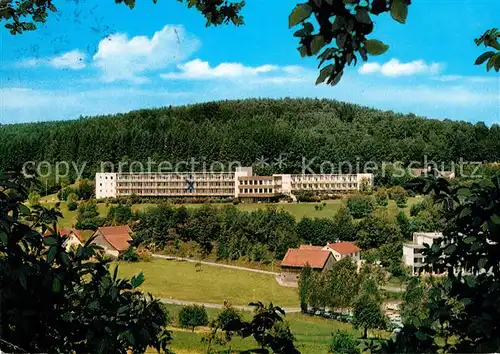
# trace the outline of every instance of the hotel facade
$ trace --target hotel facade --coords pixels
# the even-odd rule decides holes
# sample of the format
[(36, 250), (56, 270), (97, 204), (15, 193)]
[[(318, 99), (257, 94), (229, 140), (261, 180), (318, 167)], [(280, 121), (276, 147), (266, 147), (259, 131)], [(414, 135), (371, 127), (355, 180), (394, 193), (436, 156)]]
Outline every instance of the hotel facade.
[(95, 195), (97, 199), (123, 197), (133, 195), (148, 197), (202, 197), (225, 198), (238, 198), (249, 201), (263, 200), (282, 195), (286, 195), (293, 198), (296, 193), (307, 191), (316, 194), (342, 193), (360, 190), (367, 186), (373, 186), (373, 174), (277, 174), (270, 176), (255, 176), (251, 167), (238, 167), (235, 172), (153, 173), (96, 173)]

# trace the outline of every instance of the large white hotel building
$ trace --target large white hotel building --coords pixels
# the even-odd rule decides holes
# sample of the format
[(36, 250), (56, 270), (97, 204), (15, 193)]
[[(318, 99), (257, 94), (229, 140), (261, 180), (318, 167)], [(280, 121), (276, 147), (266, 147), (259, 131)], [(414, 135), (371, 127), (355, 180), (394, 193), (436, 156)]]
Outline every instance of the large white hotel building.
[(96, 198), (110, 198), (134, 195), (149, 197), (205, 197), (238, 198), (250, 201), (262, 200), (281, 195), (287, 195), (293, 198), (294, 194), (303, 191), (309, 191), (320, 194), (355, 191), (367, 186), (373, 185), (373, 174), (275, 174), (271, 176), (254, 176), (252, 167), (238, 167), (235, 172), (159, 173), (96, 173)]

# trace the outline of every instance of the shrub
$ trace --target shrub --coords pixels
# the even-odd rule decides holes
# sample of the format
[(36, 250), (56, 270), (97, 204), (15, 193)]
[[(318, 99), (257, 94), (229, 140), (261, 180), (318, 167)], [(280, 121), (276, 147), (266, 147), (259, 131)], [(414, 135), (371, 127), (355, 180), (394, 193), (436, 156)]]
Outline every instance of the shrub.
[(179, 313), (179, 325), (183, 328), (192, 328), (193, 333), (196, 326), (206, 326), (209, 322), (207, 313), (205, 307), (201, 306), (194, 305), (192, 306), (187, 306), (182, 308)]
[(73, 211), (77, 209), (78, 208), (78, 204), (74, 201), (70, 201), (70, 203), (69, 201), (67, 207), (69, 211)]
[(71, 193), (69, 193), (67, 197), (67, 201), (70, 202), (75, 202), (79, 199), (77, 194), (73, 192)]
[(373, 200), (371, 196), (356, 195), (351, 197), (347, 200), (347, 206), (350, 212), (353, 217), (358, 219), (363, 218), (369, 216), (374, 209), (375, 208)]
[(332, 339), (331, 343), (329, 347), (329, 353), (336, 354), (359, 354), (360, 352), (358, 346), (360, 343), (353, 335), (346, 331), (337, 330), (337, 332), (332, 334)]
[(317, 196), (312, 193), (313, 192), (305, 191), (301, 191), (297, 193), (296, 196), (298, 202), (319, 202), (322, 200)]
[(394, 200), (399, 208), (403, 208), (406, 207), (408, 197), (408, 193), (407, 192), (404, 188), (400, 186), (395, 186), (397, 187), (393, 187), (390, 191), (390, 199)]
[(140, 257), (135, 248), (136, 247), (129, 247), (125, 252), (119, 255), (118, 259), (123, 261), (130, 262), (138, 262), (140, 261)]
[(388, 205), (388, 194), (386, 189), (384, 188), (379, 188), (375, 193), (375, 199), (378, 205), (380, 206), (384, 206), (384, 207)]
[(150, 262), (152, 259), (152, 253), (148, 250), (144, 248), (140, 248), (137, 252), (139, 257), (141, 261), (148, 262)]
[(37, 192), (33, 192), (28, 195), (28, 200), (30, 204), (30, 205), (35, 206), (40, 205), (40, 199), (41, 197), (39, 193)]

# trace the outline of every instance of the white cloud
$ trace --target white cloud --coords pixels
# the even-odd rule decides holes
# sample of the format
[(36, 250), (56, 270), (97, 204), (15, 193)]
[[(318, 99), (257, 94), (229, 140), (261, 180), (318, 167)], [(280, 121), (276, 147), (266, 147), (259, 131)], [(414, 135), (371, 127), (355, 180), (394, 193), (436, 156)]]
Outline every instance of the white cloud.
[(240, 63), (222, 63), (212, 68), (207, 61), (203, 61), (199, 59), (195, 59), (193, 60), (177, 66), (179, 70), (178, 72), (174, 72), (163, 74), (161, 74), (161, 77), (167, 79), (196, 79), (198, 80), (220, 78), (234, 78), (256, 76), (260, 74), (272, 72), (278, 70), (277, 66), (265, 64), (265, 65), (253, 67), (244, 65)]
[(216, 79), (236, 81), (244, 80), (246, 84), (276, 84), (276, 85), (294, 82), (299, 82), (303, 81), (311, 74), (309, 70), (299, 66), (279, 66), (267, 64), (258, 66), (247, 66), (241, 63), (224, 62), (212, 67), (207, 61), (203, 61), (199, 59), (195, 59), (188, 62), (177, 65), (178, 71), (166, 73), (159, 75), (163, 78), (169, 80), (218, 80)]
[(183, 26), (167, 25), (162, 29), (154, 33), (151, 38), (144, 36), (137, 36), (130, 38), (125, 33), (118, 33), (107, 37), (99, 42), (97, 53), (93, 57), (96, 66), (102, 70), (102, 79), (106, 82), (111, 82), (121, 80), (131, 81), (137, 83), (142, 83), (150, 80), (142, 74), (150, 71), (164, 68), (169, 65), (181, 62), (198, 49), (200, 44), (199, 40), (186, 32)]
[(432, 79), (434, 80), (444, 82), (450, 82), (463, 81), (475, 83), (499, 82), (500, 82), (500, 79), (495, 77), (479, 76), (472, 76), (450, 75), (440, 75), (442, 76), (437, 76)]
[(365, 63), (359, 70), (359, 74), (369, 74), (380, 73), (385, 76), (391, 77), (408, 76), (420, 74), (426, 74), (437, 75), (442, 69), (443, 65), (439, 63), (432, 63), (428, 64), (421, 60), (416, 60), (411, 62), (405, 63), (400, 62), (398, 59), (392, 59), (384, 64), (374, 63)]
[(84, 61), (85, 59), (85, 53), (78, 50), (74, 50), (64, 54), (60, 56), (55, 57), (50, 60), (50, 64), (54, 67), (63, 69), (67, 68), (76, 70), (85, 68), (86, 65)]
[(82, 69), (86, 67), (86, 54), (80, 50), (76, 49), (58, 56), (51, 57), (47, 58), (32, 58), (26, 59), (16, 64), (19, 67), (29, 67), (48, 66), (59, 69), (67, 69), (78, 70)]

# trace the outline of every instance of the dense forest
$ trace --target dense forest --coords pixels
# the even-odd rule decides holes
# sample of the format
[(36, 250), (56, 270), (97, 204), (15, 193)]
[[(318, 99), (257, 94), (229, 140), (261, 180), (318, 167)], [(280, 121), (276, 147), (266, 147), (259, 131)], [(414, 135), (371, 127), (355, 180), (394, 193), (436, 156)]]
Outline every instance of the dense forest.
[(252, 165), (263, 156), (269, 163), (281, 156), (285, 159), (284, 165), (272, 165), (256, 171), (260, 173), (287, 172), (300, 172), (303, 157), (317, 161), (313, 168), (323, 161), (350, 161), (353, 165), (367, 161), (401, 161), (406, 164), (412, 161), (423, 161), (423, 155), (438, 162), (458, 161), (461, 157), (466, 161), (500, 161), (500, 126), (496, 124), (490, 127), (481, 122), (474, 124), (449, 120), (442, 121), (378, 110), (330, 100), (306, 99), (251, 99), (203, 103), (188, 106), (141, 110), (123, 114), (81, 118), (76, 120), (6, 125), (0, 125), (0, 168), (13, 167), (27, 161), (62, 161), (88, 163), (83, 177), (92, 177), (101, 161), (141, 161), (146, 162), (148, 157), (157, 162), (166, 161), (172, 163), (193, 158), (208, 163), (238, 161), (244, 165)]

